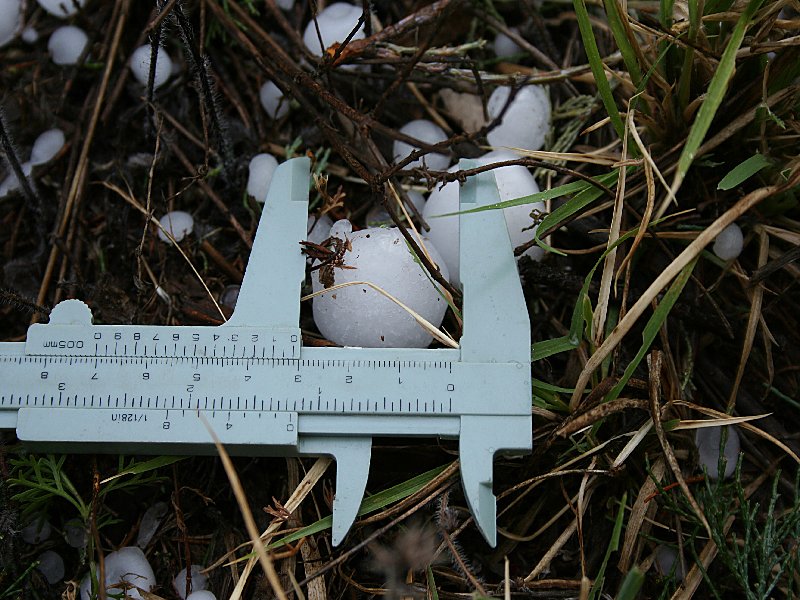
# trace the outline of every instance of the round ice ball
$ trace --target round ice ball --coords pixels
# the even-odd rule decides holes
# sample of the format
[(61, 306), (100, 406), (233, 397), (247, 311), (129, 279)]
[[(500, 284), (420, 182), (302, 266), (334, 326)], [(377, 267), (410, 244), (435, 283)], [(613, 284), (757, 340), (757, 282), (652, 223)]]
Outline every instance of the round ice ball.
[[(404, 134), (429, 144), (435, 144), (446, 140), (447, 136), (441, 128), (431, 121), (424, 119), (418, 119), (405, 124), (399, 131)], [(431, 152), (414, 160), (403, 168), (407, 169), (420, 168), (426, 165), (430, 170), (445, 170), (451, 162), (448, 154), (440, 154)], [(401, 160), (419, 148), (402, 141), (395, 140), (393, 147), (393, 156), (395, 161)]]
[(145, 512), (141, 520), (137, 537), (136, 546), (143, 548), (149, 544), (162, 522), (168, 510), (168, 508), (165, 502), (159, 501), (150, 506)]
[(210, 591), (206, 590), (201, 590), (197, 591), (193, 591), (185, 600), (216, 600), (216, 596)]
[(62, 580), (65, 574), (65, 567), (64, 562), (60, 555), (50, 549), (39, 555), (38, 560), (39, 564), (37, 568), (45, 578), (48, 583), (52, 585)]
[[(450, 182), (440, 189), (436, 187), (430, 194), (422, 215), (430, 227), (428, 235), (444, 258), (450, 273), (450, 280), (457, 285), (460, 281), (459, 228), (459, 216), (437, 217), (439, 215), (457, 212), (459, 208), (459, 182)], [(501, 202), (511, 200), (539, 192), (539, 188), (529, 170), (519, 164), (493, 169)], [(534, 210), (543, 210), (544, 205), (542, 201), (505, 208), (503, 212), (508, 229), (512, 247), (517, 247), (533, 239), (536, 228), (526, 229), (534, 223), (529, 213)], [(478, 163), (484, 165), (516, 158), (512, 153), (504, 151), (493, 151), (478, 159)], [(524, 256), (528, 256), (533, 260), (540, 260), (545, 253), (538, 245), (525, 250)], [(455, 165), (450, 171), (459, 169)], [(466, 215), (461, 218), (470, 218)]]
[(39, 517), (21, 529), (21, 536), (24, 541), (29, 544), (37, 544), (46, 540), (50, 537), (52, 529), (48, 520), (43, 517)]
[[(722, 427), (706, 427), (697, 429), (695, 435), (695, 443), (698, 450), (700, 467), (704, 468), (710, 478), (716, 480), (720, 476), (718, 468), (720, 457), (720, 447), (722, 431)], [(723, 474), (723, 479), (727, 479), (734, 473), (737, 463), (740, 446), (739, 435), (734, 427), (727, 427), (727, 438), (723, 450), (723, 454), (725, 461), (725, 470)]]
[(723, 260), (727, 261), (735, 259), (741, 254), (743, 248), (744, 240), (743, 233), (740, 227), (735, 223), (731, 223), (719, 233), (714, 242), (713, 247), (714, 254)]
[(20, 25), (21, 4), (21, 0), (0, 0), (0, 48), (13, 40)]
[(324, 214), (318, 217), (314, 215), (309, 215), (307, 222), (307, 240), (317, 244), (320, 244), (329, 237), (331, 227), (333, 224), (332, 220), (328, 215)]
[[(105, 583), (107, 596), (121, 594), (124, 588), (131, 587), (125, 591), (126, 596), (135, 600), (143, 600), (142, 596), (136, 587), (149, 592), (155, 587), (156, 583), (154, 572), (142, 550), (137, 547), (124, 547), (105, 556)], [(90, 576), (87, 574), (82, 581), (80, 588), (81, 600), (92, 600)]]
[(48, 43), (48, 49), (52, 57), (54, 63), (60, 65), (75, 65), (83, 53), (88, 43), (88, 36), (83, 30), (75, 26), (68, 25), (60, 27), (53, 32), (50, 37)]
[(52, 15), (57, 17), (64, 18), (74, 15), (85, 4), (86, 0), (37, 0), (38, 4), (47, 12)]
[[(343, 262), (348, 268), (333, 267), (334, 284), (356, 281), (367, 281), (383, 289), (437, 327), (441, 324), (448, 304), (410, 251), (401, 233), (396, 228), (384, 229), (371, 228), (348, 234), (340, 233), (339, 239), (348, 238), (352, 249), (344, 252)], [(356, 285), (347, 287), (315, 297), (313, 303), (314, 319), (322, 334), (335, 343), (345, 346), (370, 347), (427, 347), (433, 337), (405, 310), (369, 286)], [(426, 240), (425, 245), (431, 257), (440, 267), (444, 276), (448, 276), (446, 264), (432, 243)], [(323, 289), (317, 270), (311, 274), (314, 292)], [(332, 229), (331, 236), (339, 230), (336, 223)]]
[(37, 42), (39, 38), (39, 34), (34, 27), (28, 26), (23, 29), (20, 35), (23, 41), (29, 44), (33, 44)]
[(171, 241), (164, 231), (165, 230), (170, 233), (176, 242), (180, 242), (188, 235), (192, 233), (194, 224), (193, 218), (190, 214), (183, 211), (173, 211), (163, 215), (159, 221), (163, 229), (159, 228), (158, 233), (159, 238), (166, 243)]
[[(151, 47), (148, 43), (135, 49), (130, 60), (130, 68), (135, 78), (142, 86), (146, 86), (148, 82), (150, 67), (151, 51)], [(164, 48), (159, 47), (157, 51), (155, 72), (153, 88), (156, 89), (166, 83), (172, 73), (172, 60)]]
[(264, 203), (275, 171), (278, 166), (278, 162), (276, 158), (270, 154), (264, 153), (254, 155), (249, 164), (249, 170), (247, 186), (247, 193), (260, 203)]
[[(191, 567), (191, 586), (192, 592), (206, 590), (208, 583), (208, 578), (206, 574), (202, 573), (204, 566), (193, 564)], [(183, 568), (176, 576), (173, 581), (173, 586), (182, 600), (186, 600), (186, 582), (187, 569)]]
[[(357, 25), (362, 14), (362, 8), (343, 2), (339, 2), (330, 5), (318, 13), (316, 20), (319, 28), (319, 38), (313, 18), (304, 29), (303, 39), (304, 43), (314, 55), (321, 56), (327, 48), (337, 43), (342, 44), (350, 33)], [(363, 23), (353, 36), (351, 40), (363, 39), (365, 36)], [(320, 36), (323, 42), (320, 46)]]
[[(20, 188), (20, 183), (15, 173), (11, 172), (0, 184), (0, 198), (1, 198)], [(23, 173), (26, 177), (30, 175), (32, 171), (32, 165), (29, 160), (20, 165)]]
[[(494, 40), (493, 45), (494, 50), (497, 57), (504, 57), (516, 55), (522, 52), (522, 48), (506, 34), (501, 32), (498, 32)], [(514, 32), (519, 33), (518, 28), (511, 28)]]
[(88, 540), (88, 532), (84, 523), (81, 519), (76, 518), (64, 523), (63, 534), (66, 541), (69, 546), (80, 549), (86, 547)]
[(32, 148), (30, 161), (32, 165), (40, 165), (49, 162), (61, 149), (64, 146), (65, 140), (64, 132), (56, 127), (43, 133), (37, 137)]
[[(497, 147), (519, 148), (534, 151), (542, 148), (549, 126), (551, 111), (550, 102), (546, 91), (543, 87), (534, 85), (521, 88), (511, 102), (503, 117), (502, 121), (487, 134), (487, 139), (490, 145)], [(512, 88), (507, 86), (500, 86), (490, 96), (487, 107), (490, 118), (494, 119), (500, 115), (511, 94)]]
[(289, 111), (289, 100), (284, 97), (283, 93), (273, 81), (267, 81), (261, 87), (259, 93), (260, 103), (271, 119), (279, 119), (285, 116)]

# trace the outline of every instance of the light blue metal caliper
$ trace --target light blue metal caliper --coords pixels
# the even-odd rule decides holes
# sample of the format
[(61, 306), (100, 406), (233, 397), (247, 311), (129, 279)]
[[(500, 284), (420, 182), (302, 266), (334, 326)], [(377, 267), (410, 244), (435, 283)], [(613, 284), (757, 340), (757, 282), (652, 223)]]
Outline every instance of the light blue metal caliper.
[[(78, 300), (67, 300), (54, 307), (48, 324), (32, 324), (25, 343), (0, 343), (0, 428), (16, 430), (18, 438), (33, 448), (56, 451), (167, 454), (215, 453), (213, 443), (201, 414), (231, 453), (254, 456), (332, 455), (337, 463), (332, 535), (335, 546), (342, 541), (357, 515), (367, 483), (373, 435), (458, 438), (463, 489), (477, 526), (492, 547), (496, 542), (496, 501), (492, 491), (493, 457), (497, 451), (530, 451), (532, 443), (529, 319), (503, 214), (498, 209), (461, 216), (460, 245), (464, 327), (459, 349), (386, 349), (301, 347), (299, 296), (306, 265), (299, 242), (306, 238), (309, 161), (302, 157), (282, 164), (274, 175), (233, 316), (222, 327), (186, 326), (93, 325), (90, 308)], [(500, 201), (492, 173), (469, 177), (461, 192), (461, 210)]]

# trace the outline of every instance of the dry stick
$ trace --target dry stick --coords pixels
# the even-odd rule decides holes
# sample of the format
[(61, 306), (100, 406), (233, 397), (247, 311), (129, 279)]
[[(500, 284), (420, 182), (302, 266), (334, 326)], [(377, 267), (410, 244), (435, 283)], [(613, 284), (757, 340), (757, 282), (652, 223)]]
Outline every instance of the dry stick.
[(680, 273), (682, 269), (698, 256), (703, 249), (725, 228), (746, 212), (767, 198), (793, 186), (800, 177), (800, 170), (795, 163), (794, 171), (785, 184), (780, 186), (768, 186), (755, 190), (744, 197), (712, 223), (672, 261), (643, 293), (613, 330), (609, 336), (588, 360), (576, 383), (574, 392), (570, 402), (570, 409), (574, 411), (580, 402), (583, 393), (593, 372), (614, 349), (665, 286)]
[[(128, 14), (130, 4), (130, 0), (124, 0), (111, 45), (105, 59), (106, 67), (104, 71), (94, 109), (89, 123), (76, 170), (67, 197), (63, 215), (56, 232), (56, 237), (63, 237), (69, 222), (73, 216), (73, 209), (79, 201), (78, 196), (84, 185), (88, 172), (88, 157), (96, 130), (102, 104), (107, 90), (114, 64), (114, 59), (117, 53)], [(59, 252), (55, 244), (51, 250), (37, 298), (37, 304), (42, 305), (46, 297)], [(35, 314), (32, 323), (38, 320)]]
[[(752, 349), (757, 328), (761, 315), (764, 286), (759, 284), (752, 291), (751, 307), (749, 315), (739, 363), (735, 379), (727, 402), (726, 413), (731, 414), (735, 408), (736, 400), (746, 365)], [(759, 244), (758, 267), (762, 268), (767, 262), (769, 254), (769, 234), (759, 227)]]
[(205, 417), (202, 413), (198, 413), (207, 430), (212, 437), (232, 488), (247, 529), (260, 563), (275, 594), (279, 600), (288, 600), (281, 585), (271, 560), (261, 539), (248, 503), (247, 498), (230, 457), (218, 437)]
[(650, 388), (649, 401), (650, 399), (651, 416), (657, 436), (665, 456), (666, 460), (687, 500), (711, 538), (712, 536), (711, 528), (699, 505), (692, 494), (681, 472), (680, 466), (666, 436), (661, 419), (661, 411), (659, 399), (661, 395), (662, 352), (655, 349), (648, 357)]

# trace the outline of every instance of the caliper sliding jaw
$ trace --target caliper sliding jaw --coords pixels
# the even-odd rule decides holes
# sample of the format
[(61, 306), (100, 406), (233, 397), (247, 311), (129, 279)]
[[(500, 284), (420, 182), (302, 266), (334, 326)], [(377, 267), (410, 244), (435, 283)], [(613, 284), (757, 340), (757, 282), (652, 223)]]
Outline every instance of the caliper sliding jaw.
[[(340, 544), (357, 516), (366, 489), (373, 436), (406, 436), (458, 438), (462, 486), (477, 526), (492, 547), (496, 542), (496, 499), (492, 492), (493, 458), (498, 451), (530, 452), (532, 444), (529, 319), (502, 210), (482, 211), (460, 217), (460, 252), (464, 327), (459, 349), (396, 349), (300, 347), (299, 300), (306, 264), (299, 242), (306, 238), (309, 160), (300, 157), (283, 163), (275, 173), (263, 210), (234, 314), (220, 327), (93, 325), (91, 311), (81, 302), (72, 299), (55, 306), (48, 324), (32, 324), (25, 343), (0, 343), (0, 428), (15, 429), (19, 439), (33, 448), (77, 452), (215, 453), (207, 423), (232, 453), (255, 456), (331, 455), (337, 462), (332, 534), (334, 546)], [(461, 189), (460, 206), (463, 211), (500, 202), (492, 172), (469, 177)], [(476, 163), (461, 161), (462, 170)]]

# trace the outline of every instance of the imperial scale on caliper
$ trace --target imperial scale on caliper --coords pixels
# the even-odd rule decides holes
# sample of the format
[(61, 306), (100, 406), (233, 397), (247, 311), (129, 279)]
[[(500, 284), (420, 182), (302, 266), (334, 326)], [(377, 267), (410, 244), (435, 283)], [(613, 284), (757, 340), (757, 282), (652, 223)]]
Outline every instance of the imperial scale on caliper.
[[(333, 512), (333, 543), (340, 543), (356, 517), (367, 483), (373, 436), (413, 436), (458, 438), (463, 488), (478, 527), (491, 545), (496, 543), (496, 504), (492, 489), (493, 456), (498, 450), (529, 451), (532, 443), (529, 320), (502, 210), (482, 211), (461, 217), (460, 245), (464, 327), (459, 349), (389, 349), (300, 347), (299, 298), (306, 265), (299, 242), (306, 237), (309, 161), (303, 157), (283, 164), (274, 175), (233, 317), (220, 327), (93, 325), (89, 307), (73, 299), (57, 304), (48, 324), (32, 324), (25, 343), (0, 343), (0, 428), (15, 429), (19, 439), (32, 447), (64, 451), (172, 453), (213, 453), (215, 449), (204, 419), (230, 451), (241, 455), (332, 455), (338, 464)], [(469, 178), (461, 191), (462, 211), (499, 201), (493, 175), (489, 173)]]

